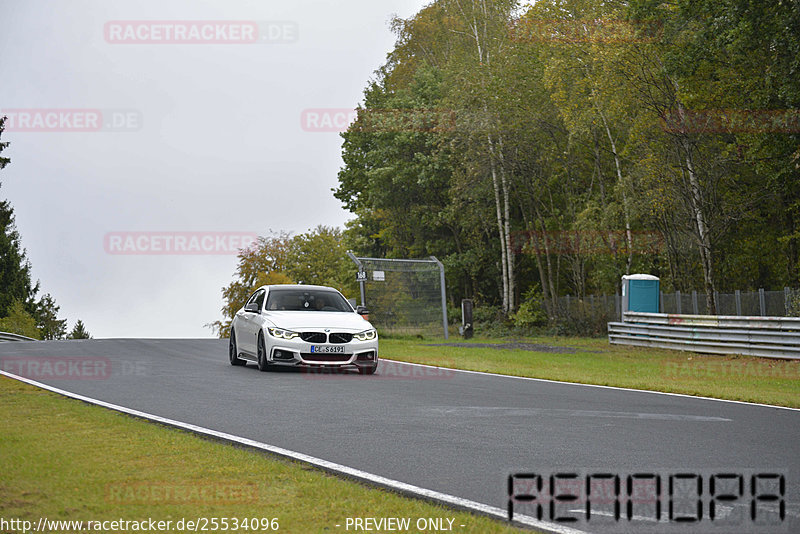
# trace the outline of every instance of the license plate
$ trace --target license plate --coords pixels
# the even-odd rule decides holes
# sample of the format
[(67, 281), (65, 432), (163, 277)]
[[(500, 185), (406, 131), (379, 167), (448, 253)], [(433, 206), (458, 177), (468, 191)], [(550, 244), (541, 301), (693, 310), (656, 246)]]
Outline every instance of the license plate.
[(311, 345), (311, 353), (330, 354), (344, 353), (345, 346), (317, 346)]

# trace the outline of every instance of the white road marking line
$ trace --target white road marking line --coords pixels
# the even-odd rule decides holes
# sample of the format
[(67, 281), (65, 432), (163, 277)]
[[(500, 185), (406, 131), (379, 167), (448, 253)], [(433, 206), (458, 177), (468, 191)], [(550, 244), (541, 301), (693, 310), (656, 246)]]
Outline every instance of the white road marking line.
[[(68, 391), (0, 370), (0, 375), (16, 380), (71, 398), (152, 421), (243, 445), (316, 466), (325, 470), (366, 481), (404, 493), (444, 503), (463, 509), (505, 520), (508, 516), (507, 510), (384, 477), (294, 451), (226, 433), (171, 419), (110, 403)], [(514, 514), (514, 522), (557, 534), (589, 534), (588, 532), (545, 521), (541, 521), (529, 516)]]
[(575, 386), (590, 387), (634, 392), (650, 394), (654, 394), (687, 398), (730, 403), (795, 411), (800, 411), (800, 408), (795, 408), (773, 405), (733, 400), (666, 392), (593, 384), (588, 384), (530, 377), (526, 377), (462, 369), (443, 367), (433, 365), (408, 362), (383, 358), (379, 360), (410, 365), (450, 371), (496, 377), (561, 384)]
[(700, 422), (732, 422), (732, 419), (719, 417), (684, 414), (670, 414), (639, 412), (627, 412), (542, 408), (513, 407), (499, 406), (437, 406), (424, 408), (425, 412), (445, 416), (454, 415), (472, 417), (530, 417), (534, 416), (565, 417), (612, 418), (616, 419), (620, 418), (642, 420), (662, 420)]

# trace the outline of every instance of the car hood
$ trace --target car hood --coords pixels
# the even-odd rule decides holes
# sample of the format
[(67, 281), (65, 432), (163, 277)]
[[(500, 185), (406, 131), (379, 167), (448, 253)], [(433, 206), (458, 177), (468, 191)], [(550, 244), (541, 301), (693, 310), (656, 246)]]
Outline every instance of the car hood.
[(373, 328), (371, 324), (356, 313), (344, 312), (287, 311), (267, 311), (262, 315), (277, 327), (290, 330), (302, 330), (331, 328), (348, 330), (354, 333)]

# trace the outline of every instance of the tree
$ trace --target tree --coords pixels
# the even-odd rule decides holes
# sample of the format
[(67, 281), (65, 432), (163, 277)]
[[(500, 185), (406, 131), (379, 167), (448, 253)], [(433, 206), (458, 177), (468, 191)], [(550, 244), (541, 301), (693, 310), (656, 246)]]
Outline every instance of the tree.
[(66, 333), (67, 324), (67, 319), (57, 319), (60, 308), (49, 293), (42, 296), (40, 300), (35, 303), (35, 309), (33, 315), (37, 322), (37, 326), (40, 330), (42, 335), (42, 339), (48, 340), (63, 339)]
[[(30, 267), (25, 251), (21, 246), (20, 237), (15, 227), (13, 209), (7, 200), (1, 200), (0, 205), (0, 317), (6, 316), (15, 300), (23, 302), (29, 314), (34, 311), (33, 301), (39, 287), (38, 283), (34, 286), (31, 282)], [(9, 158), (0, 156), (0, 169), (4, 168), (10, 162)], [(8, 147), (9, 142), (0, 142), (0, 154)], [(0, 122), (0, 137), (2, 136), (5, 117), (1, 117)]]
[[(436, 255), (446, 266), (451, 302), (465, 296), (512, 312), (520, 295), (535, 295), (554, 320), (558, 310), (558, 296), (614, 292), (624, 272), (648, 272), (660, 276), (664, 289), (705, 289), (707, 308), (714, 313), (716, 289), (780, 288), (800, 281), (800, 141), (797, 118), (800, 105), (800, 12), (795, 1), (766, 4), (757, 0), (629, 0), (541, 0), (521, 8), (513, 0), (436, 0), (408, 19), (394, 19), (397, 44), (366, 89), (358, 119), (344, 135), (343, 162), (336, 196), (356, 215), (345, 234), (363, 255), (397, 257)], [(400, 115), (419, 108), (446, 110), (455, 118), (451, 127), (425, 130), (371, 129), (375, 116)], [(730, 110), (739, 122), (724, 118)]]
[(286, 269), (286, 273), (291, 279), (310, 285), (321, 285), (334, 287), (344, 292), (355, 292), (355, 286), (353, 273), (355, 266), (346, 254), (347, 249), (343, 240), (343, 235), (341, 230), (320, 225), (311, 231), (298, 235), (291, 239)]
[(86, 329), (84, 324), (82, 320), (78, 319), (72, 330), (66, 338), (72, 340), (83, 339), (91, 339), (91, 335)]
[[(10, 164), (10, 158), (4, 157), (0, 155), (0, 170), (6, 167), (9, 162)], [(7, 120), (7, 117), (3, 116), (0, 119), (0, 138), (2, 137), (2, 133), (4, 130), (5, 121)], [(8, 142), (4, 142), (0, 141), (0, 154), (7, 148), (9, 144)]]
[(339, 174), (339, 186), (333, 193), (349, 209), (357, 213), (360, 223), (351, 227), (350, 235), (363, 243), (363, 253), (373, 255), (375, 249), (394, 257), (422, 257), (434, 254), (433, 249), (450, 240), (452, 232), (439, 212), (439, 207), (447, 203), (450, 174), (449, 153), (441, 144), (441, 130), (452, 127), (450, 114), (442, 108), (442, 72), (428, 65), (421, 65), (405, 87), (393, 87), (387, 77), (372, 82), (365, 92), (365, 101), (356, 120), (342, 136), (344, 140), (343, 158), (346, 162)]
[[(624, 274), (630, 274), (634, 256), (630, 194), (626, 183), (627, 173), (625, 155), (631, 124), (636, 119), (637, 109), (625, 88), (624, 80), (616, 66), (628, 47), (621, 36), (603, 35), (591, 21), (622, 20), (622, 5), (580, 0), (556, 3), (541, 2), (527, 12), (521, 24), (546, 26), (559, 18), (569, 25), (571, 32), (564, 36), (566, 42), (543, 47), (543, 55), (546, 59), (545, 78), (548, 88), (572, 136), (592, 149), (585, 154), (592, 155), (599, 195), (590, 194), (585, 200), (597, 199), (599, 209), (591, 215), (603, 217), (599, 225), (612, 223), (616, 227), (616, 221), (609, 221), (614, 212), (621, 212), (624, 227), (627, 256)], [(613, 226), (609, 226), (608, 243), (613, 247)], [(617, 180), (609, 180), (608, 176), (615, 176)], [(625, 32), (624, 26), (617, 31)], [(611, 160), (613, 165), (608, 165), (607, 160)]]
[[(13, 208), (7, 200), (1, 200), (0, 205), (0, 317), (6, 316), (13, 303), (18, 300), (23, 303), (27, 313), (32, 316), (45, 339), (63, 339), (66, 327), (66, 321), (57, 319), (59, 308), (49, 293), (37, 300), (36, 296), (39, 290), (39, 283), (33, 284), (31, 278), (31, 267), (21, 243), (20, 237), (15, 225)], [(0, 156), (0, 170), (10, 163), (9, 158)], [(0, 138), (2, 135), (6, 118), (0, 116)], [(0, 142), (0, 153), (9, 146), (9, 142)]]
[(670, 64), (681, 76), (693, 109), (731, 110), (739, 114), (737, 121), (711, 135), (725, 139), (729, 153), (740, 165), (738, 190), (748, 209), (739, 218), (737, 225), (741, 239), (722, 239), (717, 252), (723, 257), (718, 272), (728, 278), (740, 278), (756, 287), (788, 285), (796, 286), (800, 281), (800, 153), (800, 131), (798, 127), (800, 50), (800, 11), (797, 2), (759, 2), (755, 0), (699, 0), (679, 3), (680, 21), (691, 21), (692, 35), (682, 35), (682, 45), (690, 61), (682, 61), (683, 57), (675, 53)]
[(8, 309), (6, 317), (0, 318), (0, 331), (22, 335), (35, 339), (41, 339), (41, 334), (36, 325), (36, 321), (25, 309), (24, 305), (20, 299), (14, 299)]
[(354, 274), (355, 265), (346, 257), (347, 248), (340, 229), (319, 226), (308, 232), (292, 237), (284, 232), (270, 237), (259, 237), (255, 246), (241, 251), (235, 280), (221, 290), (225, 303), (221, 310), (225, 319), (208, 324), (222, 338), (229, 336), (231, 322), (235, 314), (244, 304), (249, 296), (260, 286), (299, 283), (330, 286), (342, 291), (346, 295), (355, 295), (357, 290)]
[(495, 62), (503, 56), (509, 44), (508, 23), (519, 2), (513, 0), (445, 0), (443, 4), (452, 17), (460, 23), (453, 31), (463, 37), (460, 56), (450, 63), (455, 70), (457, 83), (452, 87), (461, 91), (453, 91), (453, 102), (458, 112), (467, 113), (483, 119), (476, 129), (466, 132), (470, 143), (476, 149), (474, 154), (483, 165), (468, 165), (474, 172), (474, 180), (491, 179), (499, 244), (502, 287), (501, 295), (503, 312), (509, 314), (516, 310), (517, 286), (512, 236), (512, 221), (511, 182), (506, 160), (506, 137), (498, 120), (497, 100), (491, 89), (499, 74)]

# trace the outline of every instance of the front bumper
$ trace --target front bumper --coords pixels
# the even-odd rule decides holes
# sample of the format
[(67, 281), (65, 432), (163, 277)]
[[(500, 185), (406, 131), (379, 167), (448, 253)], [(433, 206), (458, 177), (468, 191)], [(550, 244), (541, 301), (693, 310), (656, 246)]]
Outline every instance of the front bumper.
[[(265, 338), (268, 342), (267, 351), (269, 364), (288, 366), (313, 366), (336, 367), (350, 366), (361, 367), (371, 367), (377, 364), (378, 358), (378, 339), (361, 342), (354, 339), (347, 343), (337, 344), (329, 343), (319, 344), (311, 343), (298, 339), (287, 340), (274, 338), (267, 334)], [(331, 347), (342, 347), (343, 353), (313, 353), (311, 348), (320, 346)]]

